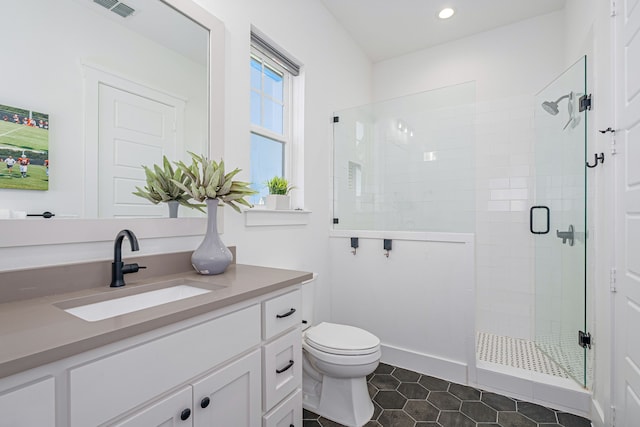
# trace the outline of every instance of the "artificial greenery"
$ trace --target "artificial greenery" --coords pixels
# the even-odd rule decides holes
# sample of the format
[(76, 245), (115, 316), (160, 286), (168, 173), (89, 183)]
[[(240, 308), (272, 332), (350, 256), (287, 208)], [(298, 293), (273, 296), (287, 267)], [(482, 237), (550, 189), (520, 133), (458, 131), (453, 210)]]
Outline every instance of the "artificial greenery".
[(136, 187), (137, 192), (133, 192), (134, 195), (145, 198), (155, 204), (162, 202), (176, 201), (185, 207), (194, 208), (204, 212), (202, 204), (195, 204), (188, 201), (193, 197), (177, 184), (188, 186), (192, 183), (189, 176), (184, 174), (179, 168), (174, 170), (166, 156), (163, 156), (163, 168), (154, 164), (152, 169), (143, 165), (146, 177), (146, 185), (144, 188)]
[(217, 199), (229, 205), (238, 212), (240, 212), (239, 204), (249, 207), (254, 207), (243, 198), (258, 193), (249, 187), (250, 183), (238, 181), (232, 181), (232, 178), (242, 170), (237, 168), (225, 175), (225, 168), (223, 160), (218, 163), (209, 159), (204, 155), (199, 155), (189, 152), (192, 158), (192, 165), (186, 165), (183, 161), (176, 162), (177, 167), (190, 179), (190, 183), (184, 183), (174, 179), (174, 183), (188, 194), (195, 200), (201, 202), (207, 199)]
[(274, 177), (266, 182), (266, 184), (269, 190), (269, 194), (274, 195), (287, 195), (291, 190), (295, 188), (295, 187), (289, 184), (288, 180), (282, 177), (278, 176), (274, 176)]

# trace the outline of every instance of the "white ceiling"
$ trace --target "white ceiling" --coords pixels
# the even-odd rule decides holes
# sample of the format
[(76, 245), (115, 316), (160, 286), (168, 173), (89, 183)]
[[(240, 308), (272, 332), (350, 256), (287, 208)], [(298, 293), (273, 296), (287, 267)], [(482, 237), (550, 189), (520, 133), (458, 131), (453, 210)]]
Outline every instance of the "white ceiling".
[[(565, 5), (565, 0), (321, 0), (341, 24), (352, 36), (370, 58), (375, 62), (412, 52), (529, 18), (563, 9)], [(437, 13), (444, 7), (453, 7), (456, 11), (455, 16), (447, 20), (437, 19)]]

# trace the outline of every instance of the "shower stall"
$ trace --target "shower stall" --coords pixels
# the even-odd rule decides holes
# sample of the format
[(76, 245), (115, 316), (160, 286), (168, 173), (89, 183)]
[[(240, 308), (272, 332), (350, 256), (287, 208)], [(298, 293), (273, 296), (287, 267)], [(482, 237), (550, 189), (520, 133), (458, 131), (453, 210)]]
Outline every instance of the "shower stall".
[[(481, 102), (476, 99), (475, 82), (471, 82), (336, 112), (334, 117), (333, 202), (332, 237), (394, 238), (405, 243), (407, 250), (431, 252), (430, 242), (453, 243), (470, 242), (474, 253), (468, 261), (454, 257), (438, 263), (452, 271), (470, 267), (474, 272), (471, 292), (465, 284), (446, 283), (450, 290), (459, 285), (461, 290), (451, 302), (473, 297), (475, 314), (469, 323), (471, 351), (453, 361), (467, 368), (467, 383), (482, 386), (478, 369), (517, 376), (535, 371), (538, 380), (556, 382), (553, 378), (573, 379), (581, 387), (589, 387), (587, 314), (586, 307), (586, 129), (589, 104), (586, 87), (586, 58), (582, 58), (537, 94)], [(425, 266), (381, 267), (371, 262), (371, 268), (408, 270), (427, 278), (419, 285), (391, 290), (383, 282), (373, 289), (378, 299), (410, 305), (418, 298), (425, 298), (425, 311), (436, 307)], [(393, 355), (405, 350), (441, 361), (454, 358), (427, 343), (434, 337), (417, 336), (413, 352), (411, 337), (393, 344)], [(337, 305), (337, 321), (372, 321), (364, 326), (383, 336), (392, 337), (392, 327), (384, 324), (376, 332), (375, 319), (362, 310), (350, 320)], [(399, 329), (425, 322), (426, 317), (413, 316), (408, 310), (397, 310), (394, 316)], [(366, 269), (362, 261), (338, 262), (346, 268)], [(428, 330), (434, 326), (424, 323), (416, 330)], [(453, 235), (467, 236), (458, 241)]]

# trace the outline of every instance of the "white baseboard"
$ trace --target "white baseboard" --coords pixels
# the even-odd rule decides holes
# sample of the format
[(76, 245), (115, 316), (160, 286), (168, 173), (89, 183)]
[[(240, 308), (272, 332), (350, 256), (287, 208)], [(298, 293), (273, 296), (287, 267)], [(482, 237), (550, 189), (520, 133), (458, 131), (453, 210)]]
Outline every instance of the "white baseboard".
[(381, 361), (392, 365), (439, 378), (449, 381), (461, 384), (467, 384), (467, 364), (465, 363), (427, 354), (388, 345), (381, 344), (382, 356)]

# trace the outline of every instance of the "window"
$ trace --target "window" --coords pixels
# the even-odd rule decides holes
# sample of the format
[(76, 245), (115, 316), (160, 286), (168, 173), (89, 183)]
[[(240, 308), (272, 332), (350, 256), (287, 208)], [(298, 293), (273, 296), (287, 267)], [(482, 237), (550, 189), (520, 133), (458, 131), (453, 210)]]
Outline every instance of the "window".
[(276, 50), (262, 38), (252, 32), (251, 36), (252, 44), (250, 63), (251, 80), (250, 91), (251, 146), (250, 153), (251, 187), (260, 193), (249, 198), (251, 203), (260, 204), (261, 198), (267, 195), (266, 181), (276, 176), (282, 176), (292, 182), (293, 168), (292, 115), (292, 80), (298, 73), (298, 67)]

